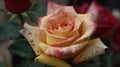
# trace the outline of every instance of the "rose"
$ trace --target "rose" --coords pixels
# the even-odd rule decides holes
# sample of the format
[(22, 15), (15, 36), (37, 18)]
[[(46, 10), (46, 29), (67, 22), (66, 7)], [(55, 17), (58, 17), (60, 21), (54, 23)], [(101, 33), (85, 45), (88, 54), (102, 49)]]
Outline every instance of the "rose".
[(86, 3), (85, 2), (81, 8), (81, 11), (78, 7), (77, 9), (77, 6), (75, 6), (75, 10), (79, 13), (92, 13), (94, 16), (95, 21), (97, 21), (97, 27), (93, 35), (93, 36), (97, 37), (101, 37), (111, 35), (113, 29), (114, 29), (118, 26), (118, 22), (116, 18), (108, 11), (109, 10), (103, 7), (99, 4), (96, 2), (94, 0), (90, 6)]
[[(100, 5), (96, 3), (93, 3), (93, 6), (96, 6), (97, 5), (99, 7), (95, 7), (98, 9), (99, 10), (95, 12), (97, 12), (96, 15), (97, 17), (98, 15), (97, 21), (98, 25), (96, 30), (94, 34), (93, 35), (97, 37), (99, 37), (111, 35), (112, 31), (113, 33), (113, 29), (114, 29), (118, 26), (118, 22), (116, 18), (105, 8), (104, 8)], [(89, 8), (88, 12), (89, 14), (91, 10)], [(91, 4), (91, 8), (92, 10), (92, 6)], [(103, 19), (103, 17), (104, 17), (104, 18)], [(93, 8), (94, 8), (94, 7), (93, 7)]]
[(31, 1), (29, 0), (4, 0), (6, 8), (11, 12), (14, 13), (21, 13), (29, 9), (31, 5)]
[[(82, 41), (79, 43), (85, 43), (89, 40), (88, 39), (94, 30), (95, 29), (95, 25), (92, 20), (92, 18), (90, 14), (87, 14), (82, 17), (82, 15), (80, 15), (76, 14), (76, 13), (73, 9), (72, 7), (68, 7), (64, 6), (62, 7), (58, 5), (56, 6), (60, 8), (57, 10), (55, 9), (57, 7), (54, 5), (56, 7), (53, 7), (53, 2), (51, 7), (50, 5), (48, 8), (55, 8), (53, 9), (47, 11), (53, 11), (51, 12), (48, 12), (48, 16), (43, 17), (41, 21), (39, 21), (40, 29), (42, 39), (42, 42), (46, 43), (44, 44), (48, 44), (46, 45), (40, 45), (41, 49), (43, 50), (45, 54), (52, 56), (55, 56), (61, 58), (68, 58), (68, 54), (71, 58), (73, 56), (71, 55), (76, 55), (80, 50), (82, 48), (77, 48), (81, 46), (78, 45), (71, 45), (74, 44), (77, 42)], [(48, 47), (46, 50), (44, 50), (45, 46)], [(54, 13), (53, 12), (55, 10), (56, 10)], [(80, 19), (81, 18), (83, 19)], [(85, 23), (82, 23), (83, 22)], [(62, 47), (64, 48), (61, 48)]]
[(39, 28), (37, 27), (31, 26), (27, 24), (24, 25), (24, 29), (23, 29), (20, 31), (26, 38), (31, 45), (33, 49), (38, 56), (35, 60), (40, 62), (43, 63), (57, 67), (70, 67), (70, 65), (62, 59), (64, 59), (73, 58), (73, 62), (75, 63), (79, 63), (80, 62), (85, 61), (100, 54), (102, 54), (105, 52), (105, 48), (107, 48), (100, 40), (99, 38), (92, 40), (89, 39), (91, 35), (95, 29), (96, 28), (96, 24), (92, 21), (92, 15), (90, 14), (78, 14), (74, 11), (73, 7), (69, 6), (62, 6), (57, 4), (50, 0), (49, 0), (48, 5), (48, 11), (47, 16), (45, 16), (41, 18), (38, 19), (39, 24)]

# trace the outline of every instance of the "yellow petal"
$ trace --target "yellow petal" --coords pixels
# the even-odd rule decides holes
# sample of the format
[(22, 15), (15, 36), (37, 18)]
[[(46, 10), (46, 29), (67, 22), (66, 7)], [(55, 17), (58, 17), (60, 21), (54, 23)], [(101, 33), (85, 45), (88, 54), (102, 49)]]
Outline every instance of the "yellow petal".
[(40, 29), (40, 33), (41, 41), (45, 43), (46, 43), (46, 33), (44, 32), (45, 31)]
[(105, 46), (99, 38), (92, 40), (88, 43), (88, 47), (87, 45), (85, 49), (84, 48), (82, 52), (80, 52), (80, 54), (73, 59), (73, 62), (77, 64), (78, 63), (88, 60), (101, 54), (105, 53), (105, 48), (106, 50), (107, 46)]
[(66, 62), (58, 58), (45, 55), (46, 54), (42, 54), (36, 58), (35, 57), (35, 61), (37, 61), (41, 63), (45, 64), (56, 67), (70, 67), (70, 65)]
[[(39, 27), (37, 27), (31, 26), (26, 23), (24, 25), (24, 29), (20, 30), (20, 33), (27, 39), (34, 51), (36, 55), (40, 55), (42, 52), (40, 48), (38, 47), (38, 43), (41, 42), (39, 31)], [(24, 47), (23, 46), (23, 48), (24, 48)]]
[(78, 53), (87, 45), (88, 41), (86, 40), (87, 41), (83, 41), (79, 43), (69, 46), (65, 47), (55, 47), (44, 44), (46, 43), (41, 42), (40, 41), (39, 46), (43, 52), (47, 55), (53, 56), (66, 59), (66, 58), (70, 58), (74, 56)]
[(50, 45), (55, 43), (60, 42), (64, 40), (65, 40), (65, 39), (54, 37), (47, 35), (46, 36), (46, 41), (48, 45)]
[(46, 35), (44, 31), (44, 30), (41, 29), (41, 23), (42, 17), (40, 17), (36, 20), (38, 20), (39, 27), (40, 29), (38, 30), (40, 30), (39, 34), (40, 32), (41, 41), (45, 43), (46, 43)]
[[(70, 30), (71, 28), (69, 26), (68, 29), (67, 27), (65, 31), (65, 29), (59, 30), (60, 29), (52, 31), (51, 34), (64, 37), (68, 38), (73, 36), (77, 34), (79, 34), (78, 28), (77, 30)], [(76, 26), (75, 25), (75, 27), (76, 27)]]
[(77, 16), (79, 17), (82, 23), (80, 29), (80, 31), (82, 35), (81, 36), (81, 37), (75, 42), (80, 41), (86, 38), (90, 37), (95, 30), (96, 29), (96, 25), (93, 21), (93, 17), (92, 14), (78, 14)]

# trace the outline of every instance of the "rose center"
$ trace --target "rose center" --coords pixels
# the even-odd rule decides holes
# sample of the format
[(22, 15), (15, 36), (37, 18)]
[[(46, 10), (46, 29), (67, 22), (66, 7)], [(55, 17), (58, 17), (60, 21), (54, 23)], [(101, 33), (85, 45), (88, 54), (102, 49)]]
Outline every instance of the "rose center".
[(48, 31), (51, 32), (55, 30), (63, 31), (67, 31), (70, 30), (68, 31), (72, 30), (75, 24), (74, 23), (74, 19), (73, 18), (69, 13), (65, 12), (62, 12), (52, 15), (48, 21)]

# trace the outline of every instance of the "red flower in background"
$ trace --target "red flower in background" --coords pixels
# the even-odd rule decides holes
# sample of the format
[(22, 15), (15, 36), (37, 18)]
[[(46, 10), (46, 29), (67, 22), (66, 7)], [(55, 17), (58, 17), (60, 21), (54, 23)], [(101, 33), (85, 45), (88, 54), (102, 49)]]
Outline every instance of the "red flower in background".
[(113, 48), (116, 53), (120, 53), (120, 24), (113, 33), (112, 38), (112, 40)]
[(31, 5), (31, 1), (29, 0), (4, 0), (6, 8), (11, 12), (14, 13), (21, 13), (29, 9)]
[(91, 5), (89, 5), (86, 3), (83, 4), (80, 10), (76, 5), (74, 8), (76, 11), (76, 12), (81, 13), (92, 13), (94, 15), (94, 19), (97, 21), (97, 25), (98, 25), (95, 32), (94, 32), (93, 36), (97, 37), (101, 37), (111, 35), (111, 33), (114, 31), (112, 30), (118, 26), (118, 22), (116, 18), (108, 11), (109, 10), (103, 7), (99, 4), (97, 2), (93, 1)]
[(101, 36), (99, 37), (106, 36), (111, 35), (111, 34), (113, 31), (118, 25), (118, 21), (117, 20), (107, 9), (103, 8), (99, 13), (98, 11), (98, 16), (97, 21), (98, 25), (96, 30), (94, 34), (93, 35), (98, 37)]

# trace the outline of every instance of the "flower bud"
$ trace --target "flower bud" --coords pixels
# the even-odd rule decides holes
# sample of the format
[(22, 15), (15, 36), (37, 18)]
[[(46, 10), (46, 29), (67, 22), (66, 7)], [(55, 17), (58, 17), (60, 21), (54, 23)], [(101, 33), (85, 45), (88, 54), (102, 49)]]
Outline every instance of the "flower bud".
[(28, 10), (29, 9), (31, 5), (31, 1), (29, 0), (4, 0), (5, 4), (5, 6), (7, 9), (9, 11), (13, 13), (21, 13)]

